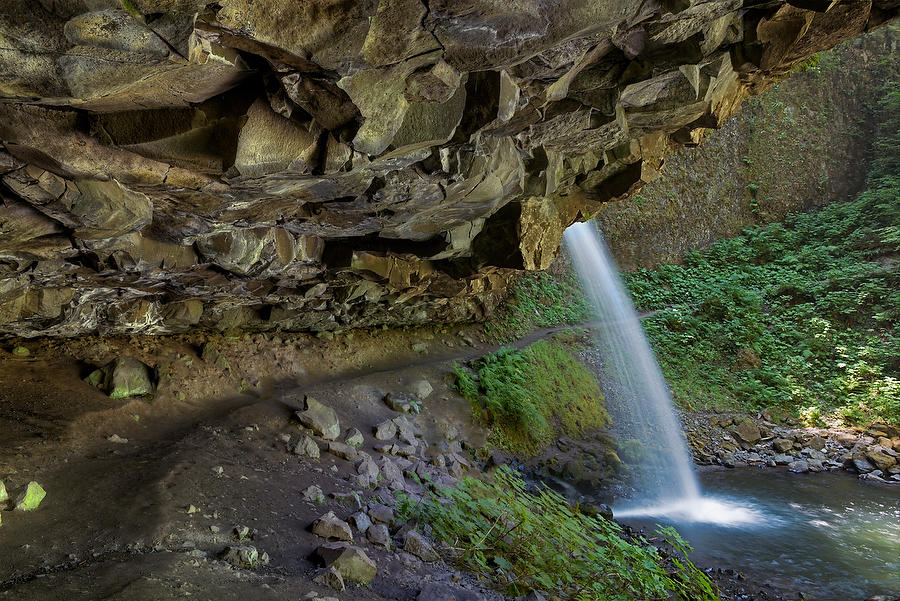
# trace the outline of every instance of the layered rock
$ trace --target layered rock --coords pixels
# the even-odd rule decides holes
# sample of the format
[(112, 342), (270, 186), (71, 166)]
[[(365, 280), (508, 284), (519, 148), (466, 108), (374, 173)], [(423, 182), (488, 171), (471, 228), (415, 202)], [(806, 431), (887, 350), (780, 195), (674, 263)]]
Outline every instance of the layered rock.
[(626, 0), (492, 3), (400, 0), (286, 3), (273, 0), (152, 0), (43, 3), (15, 0), (0, 11), (0, 332), (23, 336), (171, 332), (193, 328), (318, 330), (477, 319), (489, 314), (517, 269), (545, 269), (557, 254), (563, 229), (602, 205), (633, 193), (657, 175), (664, 156), (679, 144), (695, 144), (701, 129), (719, 126), (747, 98), (809, 55), (896, 18), (896, 1)]

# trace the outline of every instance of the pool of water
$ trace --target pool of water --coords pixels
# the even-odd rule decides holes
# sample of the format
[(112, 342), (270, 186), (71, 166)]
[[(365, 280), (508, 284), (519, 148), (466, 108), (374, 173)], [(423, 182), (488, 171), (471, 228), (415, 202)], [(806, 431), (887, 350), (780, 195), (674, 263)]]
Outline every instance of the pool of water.
[(873, 595), (900, 595), (900, 487), (866, 483), (846, 473), (793, 474), (785, 471), (742, 469), (722, 471), (706, 471), (700, 474), (705, 507), (656, 507), (645, 516), (636, 511), (629, 514), (623, 509), (616, 518), (635, 527), (652, 529), (657, 522), (674, 526), (694, 547), (693, 559), (698, 565), (729, 567), (740, 571), (759, 584), (769, 582), (779, 590), (806, 594), (805, 598), (818, 601), (862, 601)]

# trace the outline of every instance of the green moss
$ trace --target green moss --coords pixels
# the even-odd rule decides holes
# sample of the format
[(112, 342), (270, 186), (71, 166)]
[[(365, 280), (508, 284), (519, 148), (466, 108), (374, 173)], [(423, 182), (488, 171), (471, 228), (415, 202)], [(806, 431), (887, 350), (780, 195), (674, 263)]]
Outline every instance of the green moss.
[(491, 428), (490, 443), (514, 453), (526, 455), (537, 453), (559, 435), (577, 436), (587, 431), (605, 426), (609, 421), (602, 395), (595, 377), (570, 351), (557, 342), (542, 340), (523, 349), (503, 348), (472, 363), (472, 370), (459, 366), (455, 367), (458, 389), (471, 404), (474, 416)]
[(23, 346), (17, 346), (13, 348), (12, 353), (13, 355), (21, 357), (25, 357), (30, 355), (30, 350)]
[(31, 481), (27, 486), (25, 493), (17, 500), (16, 509), (23, 511), (32, 511), (37, 509), (46, 495), (45, 491), (37, 482)]

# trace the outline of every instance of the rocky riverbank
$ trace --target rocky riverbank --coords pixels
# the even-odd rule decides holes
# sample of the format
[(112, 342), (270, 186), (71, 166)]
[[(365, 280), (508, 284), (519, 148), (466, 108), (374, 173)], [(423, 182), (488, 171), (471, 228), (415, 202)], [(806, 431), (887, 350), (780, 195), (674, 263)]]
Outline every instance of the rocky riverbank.
[(785, 466), (793, 472), (803, 473), (846, 469), (859, 474), (861, 478), (900, 485), (900, 428), (889, 424), (877, 423), (864, 427), (806, 427), (789, 418), (780, 418), (767, 411), (750, 415), (722, 411), (711, 413), (681, 413), (690, 448), (699, 465), (721, 465), (731, 468), (751, 466)]

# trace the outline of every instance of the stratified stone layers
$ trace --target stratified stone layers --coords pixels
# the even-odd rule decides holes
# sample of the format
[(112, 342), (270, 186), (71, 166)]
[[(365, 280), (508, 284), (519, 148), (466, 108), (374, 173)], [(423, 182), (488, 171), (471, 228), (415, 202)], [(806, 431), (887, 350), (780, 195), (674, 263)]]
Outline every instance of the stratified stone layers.
[(11, 0), (0, 12), (0, 333), (22, 336), (176, 332), (191, 329), (321, 330), (481, 319), (493, 310), (517, 269), (545, 269), (557, 254), (563, 229), (606, 203), (633, 193), (657, 174), (664, 156), (680, 144), (695, 144), (702, 129), (719, 126), (747, 98), (807, 56), (896, 18), (897, 1), (607, 0), (510, 1), (376, 0), (362, 2), (255, 0), (134, 0), (130, 3)]

